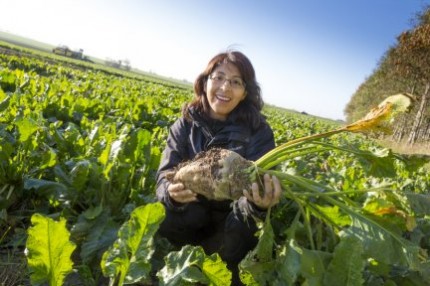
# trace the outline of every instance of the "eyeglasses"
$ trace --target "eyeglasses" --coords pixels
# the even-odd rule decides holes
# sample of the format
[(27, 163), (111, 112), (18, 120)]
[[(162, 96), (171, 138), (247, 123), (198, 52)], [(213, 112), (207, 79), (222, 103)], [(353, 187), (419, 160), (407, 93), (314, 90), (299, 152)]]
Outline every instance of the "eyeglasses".
[(209, 78), (215, 83), (218, 85), (223, 85), (226, 81), (229, 82), (230, 86), (235, 89), (241, 89), (245, 88), (246, 84), (245, 83), (241, 78), (237, 77), (230, 79), (228, 79), (225, 75), (221, 74), (211, 74)]

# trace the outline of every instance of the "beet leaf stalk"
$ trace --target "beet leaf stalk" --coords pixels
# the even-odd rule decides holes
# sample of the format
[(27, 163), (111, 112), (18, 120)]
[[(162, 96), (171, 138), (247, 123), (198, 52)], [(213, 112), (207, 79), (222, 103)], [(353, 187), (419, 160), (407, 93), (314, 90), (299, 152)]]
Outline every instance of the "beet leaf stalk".
[[(326, 132), (299, 138), (292, 140), (277, 147), (272, 150), (255, 162), (258, 168), (265, 169), (269, 169), (286, 160), (279, 159), (296, 151), (295, 147), (314, 141), (318, 139), (326, 138), (339, 133), (345, 132), (362, 133), (366, 134), (379, 133), (389, 134), (392, 132), (392, 128), (394, 121), (397, 116), (410, 110), (413, 100), (412, 96), (406, 93), (394, 95), (387, 98), (376, 107), (371, 110), (368, 114), (361, 119), (351, 124)], [(272, 162), (277, 162), (276, 165)]]
[[(412, 103), (412, 96), (408, 94), (398, 94), (389, 97), (368, 113), (364, 118), (345, 126), (328, 132), (316, 134), (292, 140), (273, 149), (258, 160), (254, 162), (245, 159), (235, 152), (223, 149), (212, 149), (197, 155), (192, 161), (183, 163), (172, 173), (166, 178), (173, 183), (181, 182), (187, 188), (210, 199), (215, 200), (237, 199), (243, 195), (243, 190), (250, 190), (253, 181), (259, 181), (261, 175), (270, 171), (278, 165), (295, 157), (335, 149), (331, 145), (311, 144), (319, 139), (325, 138), (342, 132), (369, 133), (383, 132), (388, 134), (392, 129), (392, 124), (396, 116), (409, 110)], [(276, 174), (282, 177), (282, 173)]]
[[(390, 134), (393, 128), (393, 124), (397, 116), (410, 110), (414, 98), (408, 94), (400, 94), (389, 97), (367, 114), (364, 118), (343, 127), (327, 132), (296, 139), (279, 146), (268, 153), (255, 162), (254, 169), (251, 173), (253, 178), (258, 180), (261, 174), (266, 173), (277, 176), (281, 183), (287, 199), (295, 202), (298, 207), (298, 213), (303, 219), (303, 223), (311, 249), (316, 249), (314, 238), (315, 230), (312, 225), (311, 216), (324, 222), (333, 229), (341, 236), (352, 236), (358, 239), (364, 247), (364, 257), (371, 257), (382, 263), (403, 265), (416, 271), (422, 271), (427, 257), (422, 251), (419, 246), (406, 239), (392, 228), (389, 224), (364, 210), (362, 204), (353, 200), (350, 196), (354, 194), (373, 193), (387, 194), (393, 192), (392, 187), (388, 185), (370, 189), (360, 190), (353, 189), (345, 191), (340, 191), (310, 179), (280, 171), (274, 168), (284, 162), (298, 156), (330, 150), (338, 150), (352, 153), (358, 156), (364, 155), (360, 151), (333, 145), (317, 140), (343, 132), (349, 132), (369, 134), (376, 133)], [(338, 210), (339, 214), (346, 214), (349, 219), (348, 223), (337, 221), (323, 209), (330, 206), (334, 210)], [(406, 227), (411, 232), (414, 226), (414, 218), (403, 213)], [(388, 253), (393, 255), (394, 259), (392, 259)]]

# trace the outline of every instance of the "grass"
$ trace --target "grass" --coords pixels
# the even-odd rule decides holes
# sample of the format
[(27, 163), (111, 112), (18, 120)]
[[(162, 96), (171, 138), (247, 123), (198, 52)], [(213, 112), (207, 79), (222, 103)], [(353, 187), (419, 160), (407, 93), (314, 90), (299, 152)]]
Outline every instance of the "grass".
[(5, 32), (0, 31), (0, 40), (11, 43), (17, 45), (42, 51), (49, 52), (54, 48), (54, 46), (34, 40), (26, 38), (16, 35)]
[(9, 245), (4, 244), (4, 240), (6, 236), (11, 229), (11, 227), (2, 227), (0, 226), (0, 268), (0, 286), (8, 286), (29, 285), (29, 279), (27, 267), (26, 260), (22, 246), (7, 244)]
[(28, 271), (26, 265), (26, 261), (25, 257), (23, 253), (19, 253), (15, 251), (6, 250), (2, 250), (0, 253), (0, 286), (7, 286), (30, 285), (29, 280)]
[(426, 155), (430, 155), (430, 142), (427, 142), (415, 143), (411, 145), (406, 142), (396, 142), (385, 140), (381, 140), (379, 143), (383, 146), (392, 150), (397, 153), (403, 154), (414, 155), (421, 154)]

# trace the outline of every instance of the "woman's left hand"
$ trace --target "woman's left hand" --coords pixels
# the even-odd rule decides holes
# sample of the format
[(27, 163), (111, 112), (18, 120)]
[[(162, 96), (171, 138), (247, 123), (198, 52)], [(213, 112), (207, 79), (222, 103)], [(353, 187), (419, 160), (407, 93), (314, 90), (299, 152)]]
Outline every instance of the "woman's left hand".
[(248, 200), (252, 202), (258, 207), (262, 209), (267, 209), (277, 204), (279, 201), (282, 189), (279, 179), (275, 176), (270, 177), (270, 175), (266, 174), (264, 176), (264, 193), (261, 197), (259, 190), (257, 183), (253, 183), (251, 189), (252, 187), (252, 195), (248, 190), (244, 190), (244, 195)]

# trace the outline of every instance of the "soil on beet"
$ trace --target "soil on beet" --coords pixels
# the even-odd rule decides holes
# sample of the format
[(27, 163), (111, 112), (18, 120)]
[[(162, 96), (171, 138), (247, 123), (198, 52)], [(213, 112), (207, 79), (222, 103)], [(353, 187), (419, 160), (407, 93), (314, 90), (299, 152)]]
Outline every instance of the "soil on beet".
[(173, 183), (182, 182), (187, 190), (189, 189), (210, 199), (215, 200), (234, 200), (243, 195), (243, 190), (251, 187), (248, 170), (253, 166), (253, 162), (246, 160), (238, 154), (232, 151), (218, 148), (215, 148), (198, 154), (193, 160), (180, 164), (176, 170), (166, 178)]

